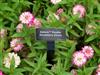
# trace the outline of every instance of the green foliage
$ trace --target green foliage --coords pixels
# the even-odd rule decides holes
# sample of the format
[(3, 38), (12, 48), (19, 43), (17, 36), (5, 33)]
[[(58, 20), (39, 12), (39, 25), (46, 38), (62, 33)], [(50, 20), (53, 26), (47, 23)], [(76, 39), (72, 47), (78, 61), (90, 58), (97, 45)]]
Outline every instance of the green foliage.
[[(92, 74), (96, 68), (95, 66), (97, 66), (100, 61), (100, 1), (98, 0), (62, 0), (60, 3), (56, 4), (52, 4), (50, 0), (0, 0), (0, 32), (2, 28), (7, 29), (7, 33), (5, 37), (3, 38), (0, 37), (0, 70), (2, 70), (5, 74), (6, 75), (73, 75), (71, 72), (72, 67), (75, 67), (76, 71), (77, 71), (78, 75), (92, 75)], [(69, 37), (65, 40), (59, 41), (55, 41), (55, 56), (53, 60), (54, 64), (53, 65), (48, 63), (47, 61), (47, 57), (46, 50), (47, 42), (45, 41), (40, 41), (36, 40), (35, 30), (37, 30), (33, 27), (34, 28), (29, 28), (24, 24), (23, 23), (23, 28), (21, 32), (16, 32), (16, 28), (19, 23), (20, 23), (19, 18), (20, 14), (24, 12), (25, 11), (31, 11), (35, 18), (37, 18), (41, 20), (42, 26), (41, 28), (58, 28), (65, 29), (66, 31), (66, 35)], [(16, 69), (14, 66), (16, 61), (14, 61), (14, 58), (10, 61), (11, 65), (10, 64), (10, 69), (4, 67), (3, 60), (4, 56), (7, 55), (8, 52), (13, 52), (12, 48), (10, 48), (10, 41), (14, 38), (20, 38), (24, 39), (22, 41), (24, 44), (24, 48), (20, 51), (18, 53), (16, 52), (20, 57), (21, 59), (21, 65), (19, 65)], [(88, 61), (84, 67), (80, 68), (77, 67), (72, 64), (72, 56), (75, 51), (79, 49), (80, 50), (84, 45), (89, 45), (94, 49), (95, 53), (92, 59)], [(83, 18), (79, 18), (79, 14), (75, 15), (74, 16), (72, 12), (73, 8), (76, 4), (80, 4), (84, 6), (86, 10), (85, 16)], [(58, 16), (60, 17), (59, 19), (55, 17), (56, 12), (59, 8), (63, 8), (64, 10), (65, 11)], [(86, 30), (87, 26), (91, 24), (93, 27), (93, 28)], [(88, 34), (87, 31), (92, 32), (94, 33), (92, 34)], [(49, 20), (46, 19), (49, 17)]]

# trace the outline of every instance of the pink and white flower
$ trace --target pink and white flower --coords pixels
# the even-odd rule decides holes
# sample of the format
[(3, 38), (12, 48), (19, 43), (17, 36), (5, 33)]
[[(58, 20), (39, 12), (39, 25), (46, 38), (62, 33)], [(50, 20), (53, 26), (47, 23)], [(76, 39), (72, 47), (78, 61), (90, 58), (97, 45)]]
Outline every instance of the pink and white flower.
[(23, 28), (23, 24), (21, 23), (19, 24), (18, 24), (16, 28), (16, 32), (21, 32)]
[(96, 72), (100, 72), (100, 68), (98, 66), (98, 70), (97, 68)]
[(56, 15), (59, 15), (64, 12), (63, 8), (59, 8), (56, 13)]
[(28, 28), (32, 27), (39, 28), (41, 27), (41, 21), (40, 20), (35, 18), (32, 24), (28, 24), (27, 26)]
[(16, 38), (14, 39), (10, 42), (10, 44), (11, 48), (16, 52), (20, 51), (24, 46), (21, 39), (20, 38)]
[(100, 65), (99, 63), (97, 70), (96, 71), (96, 75), (100, 75)]
[(92, 47), (88, 46), (84, 46), (82, 49), (82, 51), (87, 58), (88, 59), (92, 58), (94, 54), (94, 49), (93, 51)]
[(56, 4), (57, 4), (63, 0), (51, 0), (51, 3)]
[(77, 6), (76, 4), (73, 8), (73, 13), (74, 15), (79, 14), (79, 18), (81, 18), (85, 16), (86, 11), (85, 7), (79, 4)]
[(100, 68), (100, 64), (99, 63), (98, 68)]
[(97, 72), (96, 75), (100, 75), (100, 72)]
[(85, 53), (80, 52), (82, 51), (78, 51), (74, 53), (73, 56), (72, 63), (77, 66), (80, 67), (81, 67), (86, 63), (87, 59), (84, 54)]
[(19, 20), (22, 22), (20, 23), (27, 24), (32, 24), (34, 20), (34, 17), (32, 13), (28, 12), (24, 12), (20, 15)]
[(34, 21), (34, 27), (36, 28), (40, 28), (41, 26), (41, 21), (35, 18)]

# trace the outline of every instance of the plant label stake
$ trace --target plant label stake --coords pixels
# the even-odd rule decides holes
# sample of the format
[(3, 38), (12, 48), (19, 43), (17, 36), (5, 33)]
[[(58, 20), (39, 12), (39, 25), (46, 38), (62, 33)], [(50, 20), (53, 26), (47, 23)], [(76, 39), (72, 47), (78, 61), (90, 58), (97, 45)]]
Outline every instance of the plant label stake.
[(42, 40), (47, 41), (47, 57), (48, 63), (53, 64), (52, 58), (53, 60), (54, 56), (54, 54), (55, 50), (54, 52), (55, 48), (55, 41), (58, 40), (65, 40), (66, 38), (66, 34), (64, 29), (57, 29), (53, 28), (43, 29), (38, 28), (40, 29), (36, 29), (36, 39), (38, 40)]

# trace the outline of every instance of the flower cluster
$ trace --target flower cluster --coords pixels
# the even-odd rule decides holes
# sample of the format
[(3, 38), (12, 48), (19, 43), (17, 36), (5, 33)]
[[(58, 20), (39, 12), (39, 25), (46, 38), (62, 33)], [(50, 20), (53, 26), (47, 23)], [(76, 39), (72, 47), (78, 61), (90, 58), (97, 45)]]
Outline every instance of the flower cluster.
[(22, 39), (20, 38), (14, 38), (16, 39), (12, 39), (12, 41), (10, 43), (11, 48), (16, 52), (20, 51), (24, 46), (22, 42)]
[(33, 14), (29, 12), (23, 12), (19, 17), (19, 19), (21, 23), (21, 24), (18, 24), (17, 29), (18, 33), (21, 29), (22, 30), (23, 27), (22, 24), (27, 24), (25, 25), (30, 28), (31, 27), (40, 28), (41, 26), (41, 21), (33, 16)]
[(19, 66), (17, 65), (19, 65), (21, 61), (19, 56), (13, 52), (14, 53), (8, 53), (8, 55), (4, 57), (4, 62), (3, 62), (5, 66), (5, 67), (10, 68), (12, 59), (14, 58), (15, 64), (15, 68)]
[(77, 51), (73, 54), (73, 59), (72, 60), (73, 62), (72, 63), (77, 66), (80, 67), (81, 67), (86, 63), (88, 59), (92, 58), (94, 54), (94, 50), (89, 46), (85, 46), (81, 49), (83, 50)]

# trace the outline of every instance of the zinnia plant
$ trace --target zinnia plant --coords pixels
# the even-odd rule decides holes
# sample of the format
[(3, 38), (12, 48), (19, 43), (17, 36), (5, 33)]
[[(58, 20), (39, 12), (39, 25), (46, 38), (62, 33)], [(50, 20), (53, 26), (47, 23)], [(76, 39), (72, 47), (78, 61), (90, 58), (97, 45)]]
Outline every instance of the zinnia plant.
[[(0, 75), (100, 75), (100, 25), (100, 1), (98, 0), (0, 0)], [(66, 36), (67, 36), (65, 40), (55, 40), (54, 42), (55, 44), (54, 55), (50, 56), (50, 58), (53, 57), (53, 59), (49, 60), (48, 61), (47, 47), (48, 43), (44, 40), (37, 40), (36, 35), (36, 29), (45, 29), (49, 28), (54, 29), (64, 29), (65, 31)], [(47, 62), (50, 61), (52, 62)]]

